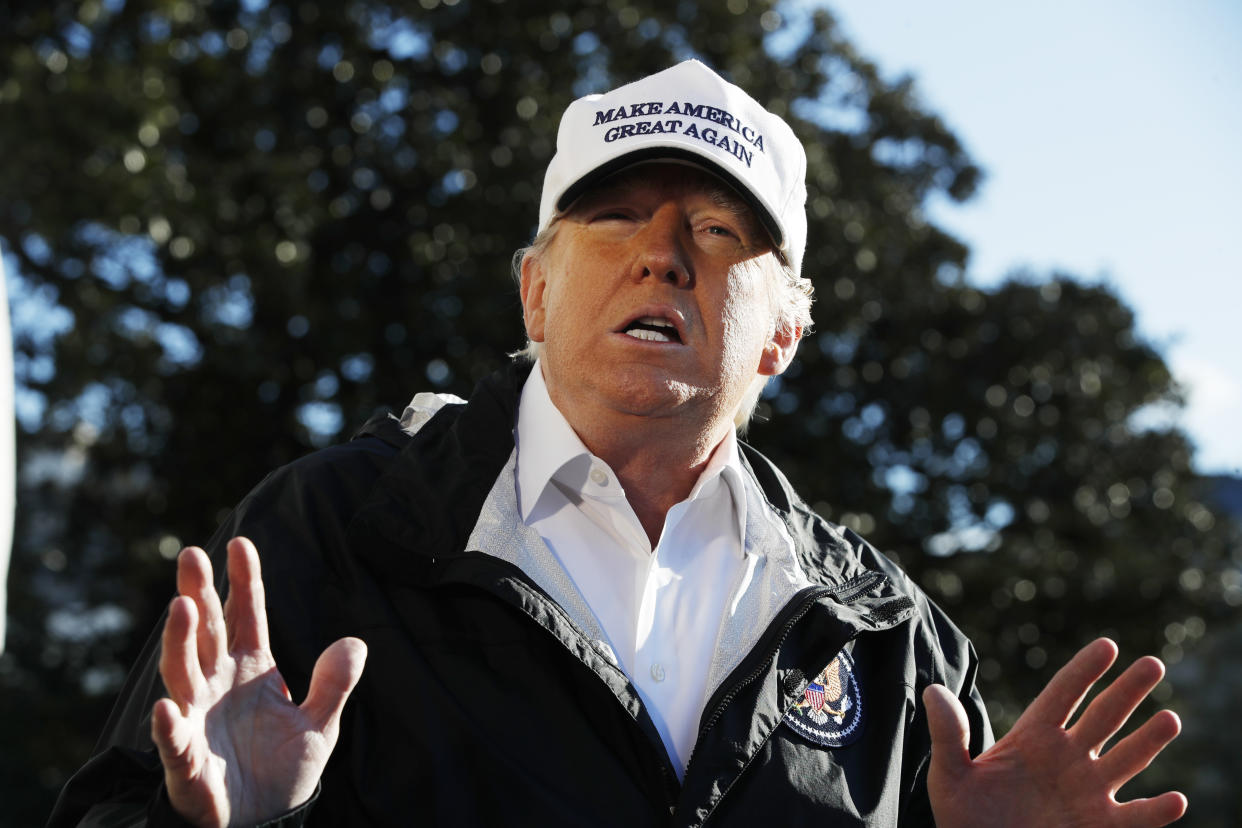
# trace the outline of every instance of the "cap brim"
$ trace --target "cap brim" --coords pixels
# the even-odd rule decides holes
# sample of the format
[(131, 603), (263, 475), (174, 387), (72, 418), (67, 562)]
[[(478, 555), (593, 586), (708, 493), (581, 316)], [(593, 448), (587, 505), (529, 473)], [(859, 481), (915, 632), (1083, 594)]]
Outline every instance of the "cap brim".
[(776, 248), (781, 249), (784, 239), (779, 225), (771, 213), (736, 176), (707, 156), (678, 147), (657, 146), (644, 148), (620, 155), (605, 162), (566, 188), (557, 201), (556, 208), (558, 213), (563, 211), (590, 188), (604, 179), (626, 168), (640, 163), (663, 160), (670, 160), (692, 164), (703, 169), (721, 179), (733, 189), (752, 209), (771, 238)]

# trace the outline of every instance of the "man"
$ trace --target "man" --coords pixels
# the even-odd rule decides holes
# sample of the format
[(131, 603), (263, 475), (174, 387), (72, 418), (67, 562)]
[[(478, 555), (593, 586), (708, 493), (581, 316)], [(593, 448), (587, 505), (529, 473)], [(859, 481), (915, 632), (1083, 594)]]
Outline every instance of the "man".
[(182, 824), (326, 824), (751, 825), (766, 822), (841, 825), (1163, 825), (1186, 808), (1180, 793), (1119, 806), (1112, 795), (1178, 733), (1177, 718), (1164, 711), (1101, 756), (1101, 749), (1163, 675), (1159, 661), (1140, 659), (1093, 701), (1072, 728), (1065, 723), (1117, 653), (1110, 641), (1092, 643), (1057, 675), (1008, 736), (994, 746), (975, 684), (975, 652), (947, 618), (880, 553), (812, 513), (773, 466), (734, 437), (767, 378), (786, 369), (808, 320), (809, 292), (799, 274), (805, 239), (805, 154), (787, 124), (693, 60), (568, 108), (545, 180), (538, 237), (520, 260), (520, 284), (529, 356), (481, 384), (468, 403), (423, 394), (396, 420), (372, 420), (357, 439), (277, 470), (245, 499), (212, 541), (212, 559), (227, 561), (229, 600), (222, 608), (208, 555), (192, 547), (178, 558), (178, 596), (108, 726), (107, 745), (67, 786), (52, 822)]

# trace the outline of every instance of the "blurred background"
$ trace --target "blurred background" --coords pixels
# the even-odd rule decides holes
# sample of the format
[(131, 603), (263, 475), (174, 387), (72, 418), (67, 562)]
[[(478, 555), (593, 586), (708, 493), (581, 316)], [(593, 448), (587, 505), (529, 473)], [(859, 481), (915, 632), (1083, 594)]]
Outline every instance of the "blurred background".
[[(985, 57), (1000, 36), (1035, 45), (1046, 63), (1065, 63), (1053, 34), (1085, 30), (1075, 17), (998, 21), (982, 10), (944, 17), (942, 34), (892, 3), (580, 1), (558, 10), (514, 0), (352, 2), (51, 0), (0, 6), (0, 241), (11, 308), (17, 425), (17, 499), (0, 688), (0, 825), (41, 825), (61, 784), (87, 758), (128, 667), (172, 593), (173, 558), (183, 544), (201, 541), (268, 469), (347, 436), (374, 411), (400, 407), (419, 389), (465, 393), (523, 340), (509, 256), (533, 235), (541, 179), (565, 104), (696, 55), (789, 119), (809, 149), (810, 243), (803, 271), (817, 283), (816, 324), (790, 371), (769, 387), (748, 439), (775, 459), (819, 512), (862, 533), (909, 570), (974, 639), (982, 657), (981, 686), (999, 732), (1075, 649), (1100, 633), (1116, 637), (1126, 659), (1153, 651), (1171, 665), (1157, 700), (1182, 714), (1186, 734), (1123, 797), (1176, 787), (1192, 798), (1187, 826), (1242, 824), (1233, 701), (1242, 687), (1242, 486), (1237, 455), (1181, 412), (1196, 380), (1168, 356), (1190, 332), (1145, 306), (1129, 270), (1153, 271), (1166, 305), (1198, 294), (1201, 328), (1236, 302), (1195, 280), (1234, 260), (1129, 254), (1156, 235), (1218, 227), (1233, 204), (1187, 200), (1183, 179), (1230, 180), (1197, 164), (1221, 136), (1165, 145), (1140, 171), (1160, 208), (1142, 224), (1124, 219), (1136, 196), (1108, 178), (1126, 135), (1099, 144), (1095, 116), (1132, 88), (1114, 60), (1084, 64), (1094, 91), (1085, 102), (1024, 62)], [(1156, 133), (1193, 91), (1170, 81), (1139, 119), (1101, 118)], [(1223, 322), (1203, 352), (1236, 369), (1238, 352)], [(1134, 52), (1155, 59), (1133, 25), (1117, 25), (1080, 48), (1137, 38)], [(1006, 99), (1033, 101), (1058, 116), (1018, 121), (1000, 107)], [(944, 69), (938, 58), (979, 53), (973, 71)], [(1006, 206), (1035, 200), (1039, 225)], [(1190, 5), (1163, 4), (1160, 14), (1192, 16)], [(1222, 95), (1238, 95), (1227, 66)]]

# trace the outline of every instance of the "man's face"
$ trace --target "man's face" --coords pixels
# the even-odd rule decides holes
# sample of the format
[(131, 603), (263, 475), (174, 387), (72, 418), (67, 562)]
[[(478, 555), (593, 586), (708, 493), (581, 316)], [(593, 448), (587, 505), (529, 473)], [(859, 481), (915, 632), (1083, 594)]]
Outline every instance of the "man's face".
[(665, 164), (641, 166), (609, 179), (582, 196), (560, 222), (555, 238), (542, 255), (528, 258), (523, 266), (522, 295), (527, 332), (533, 341), (544, 343), (542, 363), (551, 396), (567, 415), (599, 405), (636, 416), (700, 416), (713, 424), (720, 419), (730, 422), (749, 384), (759, 375), (779, 374), (793, 354), (798, 332), (776, 332), (767, 279), (776, 278), (776, 263), (770, 240), (745, 203), (714, 177), (689, 166)]

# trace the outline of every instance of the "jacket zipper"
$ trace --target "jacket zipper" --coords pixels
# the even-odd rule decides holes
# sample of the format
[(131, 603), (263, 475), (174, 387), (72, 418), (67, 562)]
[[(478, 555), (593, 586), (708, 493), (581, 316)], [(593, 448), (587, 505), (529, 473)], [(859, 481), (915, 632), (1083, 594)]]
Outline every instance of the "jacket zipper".
[[(712, 729), (723, 713), (739, 692), (766, 672), (769, 663), (784, 642), (792, 628), (809, 610), (818, 599), (832, 593), (831, 588), (821, 587), (806, 595), (800, 603), (794, 605), (793, 613), (785, 622), (772, 646), (766, 650), (766, 655), (749, 674), (731, 686), (713, 710), (712, 715), (701, 725), (698, 737), (699, 740)], [(693, 760), (693, 750), (690, 758)]]
[[(595, 650), (590, 640), (578, 630), (565, 609), (549, 597), (518, 567), (511, 563), (483, 552), (471, 550), (464, 554), (475, 556), (491, 565), (499, 567), (503, 572), (553, 610), (587, 645), (587, 649)], [(660, 774), (664, 789), (666, 812), (670, 815), (675, 812), (680, 790), (680, 784), (672, 767), (661, 746), (659, 752)], [(523, 613), (537, 626), (553, 637), (566, 651), (570, 656), (578, 660), (567, 643), (561, 637), (526, 613)], [(483, 584), (474, 583), (473, 585), (502, 600), (508, 601)]]
[[(820, 598), (834, 594), (841, 603), (848, 603), (871, 588), (884, 577), (881, 573), (869, 571), (840, 585), (811, 587), (797, 603), (791, 603), (774, 641), (762, 651), (766, 654), (747, 675), (731, 686), (714, 708), (712, 714), (700, 728), (696, 744), (716, 723), (741, 690), (761, 676), (794, 627)], [(484, 559), (497, 566), (543, 602), (547, 604), (573, 628), (572, 621), (565, 610), (552, 600), (515, 565), (482, 552), (473, 551), (466, 554)], [(675, 815), (681, 787), (667, 758), (662, 755), (659, 762), (667, 812), (670, 816)], [(573, 656), (567, 643), (532, 617), (531, 621), (551, 635)], [(716, 809), (718, 801), (704, 818), (704, 824)], [(693, 749), (687, 765), (687, 772), (693, 763), (694, 753)], [(576, 631), (580, 638), (590, 644), (581, 631)], [(484, 587), (490, 594), (496, 594)]]
[(715, 724), (725, 709), (742, 689), (754, 681), (766, 671), (768, 665), (782, 645), (794, 626), (810, 609), (812, 605), (822, 597), (835, 594), (842, 603), (847, 603), (860, 594), (869, 590), (882, 575), (874, 572), (868, 572), (858, 578), (837, 587), (818, 587), (806, 594), (802, 600), (791, 608), (792, 614), (784, 623), (776, 640), (766, 651), (766, 655), (749, 674), (730, 687), (713, 710), (712, 714), (700, 728), (699, 738), (706, 734)]
[[(696, 744), (714, 727), (726, 709), (743, 689), (766, 672), (770, 663), (794, 627), (820, 598), (833, 594), (843, 603), (848, 603), (871, 588), (884, 576), (877, 572), (870, 571), (836, 587), (815, 587), (797, 603), (790, 606), (790, 614), (783, 623), (775, 640), (765, 651), (765, 655), (747, 675), (732, 685), (716, 705), (711, 714), (701, 727)], [(704, 816), (700, 825), (705, 825), (710, 819), (728, 791), (726, 790)], [(686, 771), (693, 765), (694, 754), (693, 750)]]

